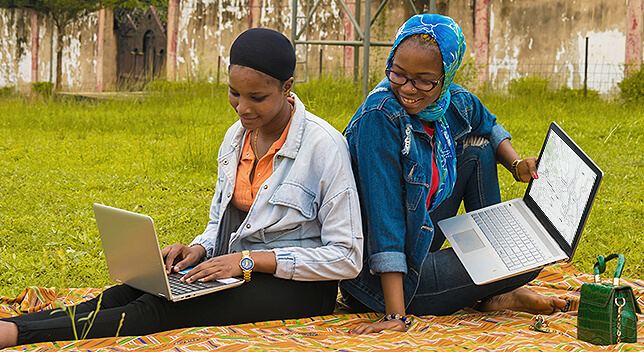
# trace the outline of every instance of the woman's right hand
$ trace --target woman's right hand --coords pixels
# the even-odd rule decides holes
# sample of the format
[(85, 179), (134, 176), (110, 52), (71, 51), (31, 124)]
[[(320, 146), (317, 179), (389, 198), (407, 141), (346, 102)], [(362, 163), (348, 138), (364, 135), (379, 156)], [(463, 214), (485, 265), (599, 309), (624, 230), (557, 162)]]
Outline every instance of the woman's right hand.
[(403, 332), (407, 332), (407, 327), (403, 321), (396, 319), (385, 321), (381, 321), (376, 323), (368, 324), (362, 324), (350, 330), (349, 333), (354, 334), (360, 334), (377, 333), (386, 330)]
[(162, 250), (162, 254), (165, 259), (166, 269), (166, 273), (169, 274), (173, 271), (178, 272), (184, 269), (196, 265), (206, 254), (205, 248), (200, 245), (188, 246), (181, 244), (174, 244), (169, 246), (168, 246)]
[(516, 166), (517, 170), (517, 175), (520, 181), (520, 182), (527, 183), (532, 179), (538, 179), (537, 168), (536, 163), (537, 165), (537, 158), (533, 157), (529, 157), (531, 158), (526, 158), (521, 160)]

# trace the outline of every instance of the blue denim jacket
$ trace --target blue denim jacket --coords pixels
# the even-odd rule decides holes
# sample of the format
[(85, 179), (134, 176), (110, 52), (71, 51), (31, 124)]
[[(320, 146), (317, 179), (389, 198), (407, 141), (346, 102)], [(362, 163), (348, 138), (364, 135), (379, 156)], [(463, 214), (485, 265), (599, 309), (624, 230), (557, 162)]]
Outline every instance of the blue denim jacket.
[(275, 156), (273, 163), (273, 173), (262, 185), (248, 213), (239, 212), (230, 202), (234, 190), (237, 168), (247, 130), (237, 121), (226, 133), (218, 154), (218, 176), (215, 193), (210, 210), (210, 221), (202, 235), (196, 237), (192, 244), (201, 244), (207, 251), (207, 258), (246, 249), (255, 250), (274, 251), (277, 260), (276, 277), (303, 281), (348, 279), (356, 276), (362, 268), (363, 237), (359, 202), (346, 141), (338, 131), (325, 121), (307, 111), (300, 100), (294, 94), (295, 110), (285, 143)]
[[(432, 242), (434, 227), (426, 207), (432, 174), (432, 157), (431, 137), (424, 130), (420, 120), (414, 115), (410, 116), (399, 103), (390, 88), (389, 82), (385, 79), (373, 90), (352, 118), (345, 131), (352, 159), (352, 164), (360, 198), (366, 242), (364, 271), (355, 279), (342, 282), (342, 287), (364, 304), (377, 311), (384, 312), (384, 300), (378, 274), (385, 272), (402, 272), (406, 306), (411, 301), (416, 290), (420, 269)], [(450, 88), (452, 96), (450, 105), (445, 115), (453, 138), (456, 143), (457, 158), (463, 151), (463, 142), (467, 136), (481, 136), (489, 140), (495, 150), (501, 141), (510, 137), (509, 133), (501, 126), (496, 123), (496, 117), (489, 112), (475, 95), (453, 83)]]

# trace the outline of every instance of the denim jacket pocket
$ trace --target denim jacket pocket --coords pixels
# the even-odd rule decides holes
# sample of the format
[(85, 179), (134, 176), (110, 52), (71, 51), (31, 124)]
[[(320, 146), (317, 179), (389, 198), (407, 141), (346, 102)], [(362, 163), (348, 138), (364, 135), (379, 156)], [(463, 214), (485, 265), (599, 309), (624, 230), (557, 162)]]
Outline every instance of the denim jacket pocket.
[(314, 210), (315, 194), (311, 191), (306, 189), (301, 185), (285, 182), (280, 184), (269, 200), (269, 204), (280, 205), (295, 209), (301, 213), (306, 219), (313, 219), (316, 215)]
[(293, 228), (280, 231), (275, 231), (271, 232), (264, 229), (260, 230), (260, 234), (263, 241), (267, 244), (275, 242), (279, 242), (278, 247), (281, 247), (298, 245), (300, 241), (302, 229), (302, 225), (300, 224)]
[(421, 165), (403, 156), (403, 174), (405, 183), (406, 201), (406, 205), (408, 210), (412, 211), (416, 210), (426, 187), (426, 175)]

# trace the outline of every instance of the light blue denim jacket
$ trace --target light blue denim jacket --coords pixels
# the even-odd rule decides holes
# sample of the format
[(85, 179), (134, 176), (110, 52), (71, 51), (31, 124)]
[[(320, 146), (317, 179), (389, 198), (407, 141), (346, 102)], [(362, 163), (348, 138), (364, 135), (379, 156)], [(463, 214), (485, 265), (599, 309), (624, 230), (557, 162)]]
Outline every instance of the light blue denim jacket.
[(228, 129), (218, 155), (218, 176), (215, 193), (210, 210), (210, 220), (204, 232), (195, 238), (192, 244), (201, 244), (207, 251), (206, 258), (247, 249), (273, 251), (277, 260), (276, 277), (303, 281), (324, 280), (338, 280), (356, 277), (362, 267), (363, 237), (359, 202), (346, 141), (338, 131), (325, 121), (306, 111), (302, 102), (292, 92), (295, 102), (295, 110), (285, 143), (275, 156), (273, 163), (273, 173), (262, 185), (247, 215), (237, 210), (230, 202), (234, 189), (238, 164), (247, 130), (238, 122)]
[[(420, 270), (428, 252), (435, 231), (426, 206), (432, 175), (432, 156), (431, 137), (424, 130), (419, 118), (414, 115), (410, 116), (399, 103), (390, 88), (389, 82), (385, 79), (373, 90), (352, 118), (345, 131), (352, 159), (352, 164), (359, 192), (366, 240), (364, 271), (355, 279), (342, 282), (342, 287), (369, 307), (378, 311), (384, 312), (384, 300), (378, 274), (385, 272), (400, 272), (404, 274), (403, 283), (405, 294), (405, 303), (409, 304), (416, 290)], [(500, 142), (510, 137), (509, 133), (501, 126), (496, 123), (496, 119), (480, 101), (477, 97), (458, 85), (451, 84), (451, 103), (445, 115), (456, 147), (457, 158), (463, 151), (463, 141), (469, 136), (481, 136), (489, 140), (495, 151)]]

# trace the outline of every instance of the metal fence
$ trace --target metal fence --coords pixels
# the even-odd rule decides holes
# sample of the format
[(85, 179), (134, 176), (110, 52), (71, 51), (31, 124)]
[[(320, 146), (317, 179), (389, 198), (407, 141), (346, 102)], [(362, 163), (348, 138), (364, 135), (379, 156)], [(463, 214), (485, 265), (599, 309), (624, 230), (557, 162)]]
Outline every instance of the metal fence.
[[(625, 78), (625, 63), (590, 62), (586, 65), (583, 61), (575, 63), (565, 62), (553, 62), (549, 63), (537, 62), (492, 62), (488, 65), (481, 67), (474, 67), (473, 58), (465, 59), (459, 70), (457, 81), (467, 87), (471, 88), (478, 85), (478, 71), (488, 72), (483, 83), (489, 88), (502, 93), (507, 92), (510, 82), (514, 80), (531, 77), (537, 77), (548, 80), (548, 89), (554, 91), (564, 87), (583, 90), (584, 86), (590, 91), (597, 91), (601, 97), (612, 97), (618, 95), (620, 90), (617, 84)], [(321, 76), (352, 78), (347, 72), (354, 72), (352, 68), (348, 70), (342, 64), (341, 60), (326, 61), (323, 50), (316, 45), (309, 49), (310, 61), (310, 66), (306, 73), (308, 79), (315, 79)], [(385, 48), (376, 48), (374, 54), (379, 55), (378, 62), (382, 61), (380, 65), (372, 61), (370, 72), (371, 80), (384, 78), (384, 62), (387, 56), (377, 51)], [(304, 79), (305, 71), (297, 69), (296, 73), (300, 79)], [(358, 76), (357, 83), (362, 79)], [(363, 68), (357, 67), (360, 72)]]
[(596, 91), (603, 96), (612, 96), (619, 93), (618, 83), (624, 79), (624, 63), (594, 63), (581, 63), (518, 63), (514, 64), (500, 63), (493, 63), (488, 66), (488, 86), (505, 91), (512, 80), (529, 77), (537, 77), (547, 79), (549, 83), (549, 89), (554, 90), (566, 87), (573, 89), (584, 89), (584, 84), (587, 89)]

